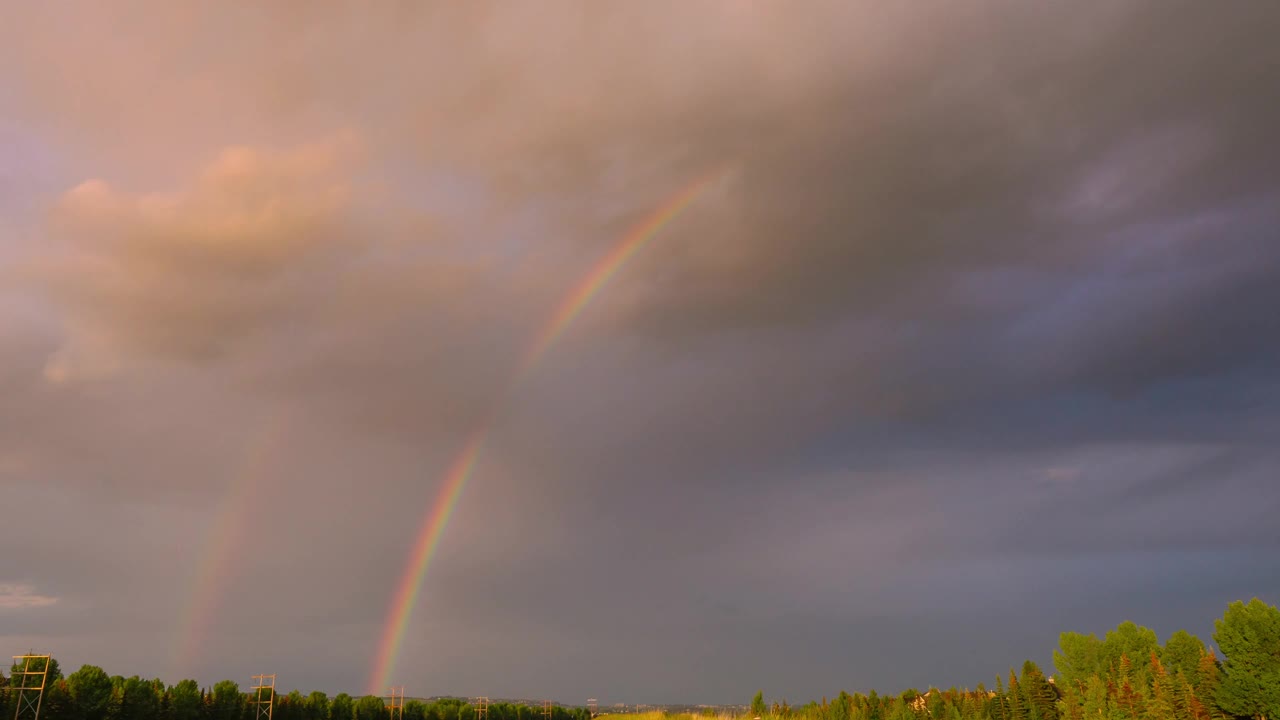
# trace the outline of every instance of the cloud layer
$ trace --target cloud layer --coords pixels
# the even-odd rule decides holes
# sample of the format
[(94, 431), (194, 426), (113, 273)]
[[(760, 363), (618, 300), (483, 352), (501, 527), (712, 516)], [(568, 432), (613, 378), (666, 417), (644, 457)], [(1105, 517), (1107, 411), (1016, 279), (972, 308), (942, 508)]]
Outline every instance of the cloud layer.
[(20, 584), (9, 583), (0, 585), (0, 609), (7, 610), (14, 610), (45, 607), (56, 603), (58, 598), (37, 593), (33, 587), (27, 584)]
[[(1272, 525), (1280, 392), (1279, 245), (1275, 8), (1134, 1), (1080, 8), (998, 2), (894, 7), (820, 2), (808, 11), (739, 2), (398, 7), (125, 5), (12, 8), (0, 36), (0, 149), (17, 164), (0, 179), (0, 479), (20, 514), (0, 526), (0, 579), (0, 637), (119, 672), (175, 676), (166, 660), (191, 606), (211, 607), (209, 639), (190, 671), (207, 682), (272, 665), (285, 685), (353, 692), (363, 685), (395, 582), (447, 464), (478, 424), (493, 423), (492, 439), (443, 541), (406, 639), (399, 680), (415, 694), (551, 695), (564, 702), (742, 701), (758, 687), (795, 701), (857, 689), (976, 683), (1029, 656), (1045, 663), (1059, 630), (1100, 631), (1124, 619), (1202, 633), (1230, 599), (1280, 594)], [(519, 360), (563, 297), (632, 226), (680, 188), (720, 167), (727, 176), (643, 249), (518, 389), (509, 386)], [(227, 498), (239, 487), (248, 499), (227, 575), (200, 591)]]

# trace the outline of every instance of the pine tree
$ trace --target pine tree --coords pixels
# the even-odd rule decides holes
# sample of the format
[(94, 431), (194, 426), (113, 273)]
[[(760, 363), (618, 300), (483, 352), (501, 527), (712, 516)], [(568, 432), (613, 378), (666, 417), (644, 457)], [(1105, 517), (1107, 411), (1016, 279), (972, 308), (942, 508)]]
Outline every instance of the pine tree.
[(750, 705), (752, 717), (764, 717), (767, 713), (767, 708), (763, 696), (763, 691), (759, 690), (753, 698)]
[(1167, 673), (1153, 651), (1150, 659), (1153, 678), (1151, 697), (1150, 701), (1146, 703), (1144, 715), (1147, 720), (1185, 720), (1184, 714), (1179, 712), (1179, 708), (1175, 705), (1175, 696)]
[(1111, 713), (1109, 687), (1097, 674), (1091, 676), (1084, 682), (1083, 697), (1081, 704), (1081, 713), (1085, 720), (1100, 720), (1110, 717)]
[(989, 713), (994, 720), (1009, 720), (1009, 715), (1005, 691), (1001, 677), (997, 675), (997, 689), (994, 695), (991, 699), (992, 708)]
[(1010, 720), (1030, 720), (1028, 707), (1023, 698), (1021, 689), (1015, 672), (1011, 669), (1010, 671), (1009, 684), (1007, 695), (1007, 701), (1009, 717)]
[(886, 715), (882, 700), (875, 690), (871, 690), (868, 695), (867, 700), (867, 720), (882, 720)]
[(1210, 720), (1210, 716), (1206, 707), (1195, 694), (1193, 686), (1185, 675), (1179, 672), (1176, 683), (1186, 715), (1189, 720)]
[(1074, 683), (1069, 683), (1057, 688), (1059, 693), (1057, 708), (1059, 716), (1065, 720), (1082, 720), (1083, 716), (1081, 708), (1084, 696), (1084, 680), (1078, 680)]
[(1034, 662), (1027, 660), (1024, 664), (1022, 673), (1021, 684), (1023, 695), (1031, 710), (1031, 714), (1034, 720), (1059, 720), (1057, 706), (1058, 694), (1055, 688), (1048, 680)]
[(1211, 718), (1225, 717), (1225, 713), (1218, 706), (1216, 697), (1218, 688), (1221, 682), (1222, 673), (1220, 664), (1213, 652), (1207, 652), (1202, 655), (1198, 664), (1196, 675), (1192, 682), (1195, 695), (1204, 706), (1206, 711)]
[(1117, 682), (1114, 697), (1114, 706), (1125, 720), (1140, 720), (1145, 716), (1143, 698), (1134, 682), (1132, 664), (1127, 654), (1121, 654), (1119, 670), (1115, 673)]

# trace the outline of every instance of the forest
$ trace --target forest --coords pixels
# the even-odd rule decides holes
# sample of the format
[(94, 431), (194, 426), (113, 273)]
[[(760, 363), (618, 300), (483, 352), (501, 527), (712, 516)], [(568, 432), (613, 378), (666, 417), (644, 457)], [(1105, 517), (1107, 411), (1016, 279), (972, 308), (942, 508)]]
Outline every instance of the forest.
[[(64, 677), (55, 657), (49, 661), (48, 683), (40, 712), (40, 720), (256, 720), (259, 707), (254, 704), (255, 694), (244, 690), (234, 681), (224, 680), (203, 689), (195, 680), (187, 679), (168, 686), (162, 680), (133, 677), (110, 676), (101, 667), (86, 665)], [(331, 697), (320, 690), (304, 695), (296, 691), (274, 695), (271, 720), (390, 720), (391, 712), (383, 697), (369, 695), (357, 698), (343, 692)], [(427, 702), (407, 698), (395, 720), (476, 720), (475, 708), (464, 699), (446, 698)], [(494, 701), (487, 706), (488, 720), (543, 720), (542, 708)], [(17, 683), (0, 679), (0, 719), (14, 718), (18, 707)], [(590, 720), (590, 713), (585, 709), (553, 706), (551, 720)], [(16, 666), (11, 668), (9, 678), (13, 677)]]
[[(1280, 610), (1255, 598), (1248, 603), (1233, 602), (1215, 623), (1213, 641), (1222, 658), (1192, 634), (1178, 630), (1161, 645), (1155, 631), (1127, 621), (1099, 637), (1064, 631), (1052, 656), (1057, 673), (1049, 677), (1032, 660), (995, 676), (993, 688), (908, 690), (895, 694), (840, 692), (836, 697), (793, 707), (784, 700), (769, 704), (761, 691), (753, 699), (748, 717), (764, 720), (1126, 720), (1280, 720)], [(253, 697), (234, 682), (226, 679), (206, 689), (190, 678), (169, 686), (160, 680), (111, 676), (98, 666), (86, 665), (64, 677), (55, 659), (51, 660), (40, 720), (255, 720)], [(390, 712), (382, 697), (312, 692), (307, 696), (295, 691), (274, 696), (273, 720), (389, 720)], [(429, 701), (407, 700), (399, 720), (476, 720), (475, 707), (458, 698)], [(489, 720), (540, 720), (543, 710), (525, 705), (495, 702), (488, 706)], [(0, 720), (15, 716), (20, 691), (0, 675)], [(590, 720), (587, 709), (555, 706), (552, 720)]]
[(1176, 631), (1162, 646), (1153, 630), (1125, 621), (1102, 637), (1064, 631), (1052, 656), (1057, 673), (1048, 677), (1033, 661), (1025, 661), (1019, 670), (995, 675), (993, 688), (980, 684), (974, 689), (909, 689), (897, 695), (840, 693), (836, 698), (792, 708), (784, 701), (767, 705), (761, 691), (751, 702), (752, 717), (806, 720), (1168, 720), (1225, 720), (1243, 718), (1280, 720), (1280, 611), (1256, 598), (1246, 604), (1239, 601), (1230, 604), (1223, 617), (1215, 621), (1214, 642), (1224, 657), (1219, 657), (1198, 638), (1185, 631)]

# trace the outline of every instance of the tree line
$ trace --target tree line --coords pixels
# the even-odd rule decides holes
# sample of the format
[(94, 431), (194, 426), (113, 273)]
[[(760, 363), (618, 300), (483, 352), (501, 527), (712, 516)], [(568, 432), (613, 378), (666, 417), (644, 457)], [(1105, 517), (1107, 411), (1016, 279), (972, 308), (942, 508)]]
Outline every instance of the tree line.
[[(64, 678), (56, 658), (50, 658), (45, 689), (39, 720), (256, 720), (258, 709), (253, 692), (244, 692), (235, 681), (225, 680), (203, 689), (195, 680), (185, 679), (174, 685), (166, 685), (162, 680), (134, 677), (110, 676), (99, 666), (85, 665)], [(390, 710), (382, 697), (370, 695), (356, 698), (344, 692), (332, 697), (318, 690), (305, 696), (296, 690), (286, 694), (275, 694), (272, 707), (272, 720), (391, 720)], [(476, 720), (476, 708), (463, 699), (445, 698), (428, 702), (412, 699), (405, 701), (395, 720)], [(488, 720), (543, 720), (542, 709), (522, 704), (495, 702), (487, 705)], [(18, 682), (9, 683), (0, 672), (0, 720), (13, 718), (18, 706)], [(590, 713), (585, 709), (553, 706), (551, 720), (590, 720)], [(11, 667), (10, 678), (21, 668)]]
[(995, 676), (993, 689), (980, 684), (973, 690), (908, 689), (898, 695), (850, 694), (843, 691), (832, 700), (824, 699), (793, 708), (785, 700), (768, 705), (759, 691), (751, 703), (751, 716), (769, 720), (1076, 720), (1280, 720), (1280, 610), (1255, 598), (1247, 604), (1235, 601), (1215, 623), (1214, 641), (1224, 657), (1219, 657), (1194, 635), (1178, 630), (1161, 646), (1154, 631), (1126, 621), (1102, 637), (1064, 631), (1053, 655), (1057, 675), (1048, 678), (1033, 661), (1024, 661), (1021, 670)]
[[(771, 720), (1241, 720), (1280, 720), (1280, 610), (1255, 598), (1247, 604), (1235, 601), (1215, 623), (1213, 638), (1222, 658), (1191, 633), (1177, 631), (1162, 645), (1154, 631), (1126, 621), (1102, 637), (1065, 631), (1053, 656), (1057, 674), (1049, 678), (1032, 660), (995, 677), (994, 688), (907, 690), (897, 695), (839, 693), (834, 699), (792, 707), (784, 700), (767, 706), (762, 691), (752, 700), (749, 717)], [(55, 658), (50, 660), (40, 720), (256, 720), (252, 696), (228, 679), (205, 689), (189, 678), (169, 687), (163, 681), (109, 675), (98, 666), (86, 665), (64, 678)], [(318, 691), (305, 696), (296, 691), (273, 698), (273, 720), (392, 720), (382, 697), (354, 697), (344, 693), (331, 697)], [(459, 698), (430, 701), (407, 700), (403, 708), (403, 720), (476, 720), (476, 708)], [(541, 709), (521, 704), (493, 703), (488, 707), (489, 720), (541, 720)], [(0, 720), (14, 716), (18, 693), (0, 673)], [(555, 706), (552, 720), (590, 720), (589, 710)]]

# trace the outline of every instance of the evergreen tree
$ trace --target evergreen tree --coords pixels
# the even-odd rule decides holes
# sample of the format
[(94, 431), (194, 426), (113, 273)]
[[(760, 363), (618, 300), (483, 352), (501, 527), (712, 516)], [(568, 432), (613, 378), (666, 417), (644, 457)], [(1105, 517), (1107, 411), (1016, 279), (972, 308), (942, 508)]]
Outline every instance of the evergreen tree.
[(1221, 681), (1221, 666), (1212, 652), (1206, 652), (1201, 656), (1197, 666), (1197, 670), (1192, 679), (1192, 686), (1197, 697), (1206, 704), (1207, 709), (1216, 708), (1216, 694)]
[[(833, 701), (828, 714), (829, 720), (850, 720), (852, 709), (852, 697), (846, 692), (842, 690)], [(781, 713), (775, 712), (775, 717)]]
[(1112, 716), (1108, 685), (1095, 673), (1086, 680), (1083, 701), (1081, 706), (1082, 714), (1085, 720), (1099, 720), (1111, 717)]
[(1127, 654), (1121, 654), (1119, 668), (1116, 674), (1115, 692), (1113, 698), (1112, 706), (1122, 720), (1140, 720), (1145, 716), (1143, 699), (1133, 679), (1133, 672), (1132, 663)]
[(1083, 720), (1084, 716), (1082, 705), (1082, 697), (1079, 689), (1070, 689), (1062, 693), (1057, 705), (1058, 716), (1064, 720)]
[(1198, 698), (1190, 681), (1184, 676), (1180, 674), (1178, 686), (1183, 699), (1183, 704), (1186, 713), (1190, 720), (1210, 720), (1211, 716), (1208, 708), (1202, 700)]
[(1009, 720), (1029, 720), (1030, 716), (1028, 705), (1025, 700), (1018, 680), (1014, 671), (1010, 668), (1009, 683), (1008, 690), (1006, 694)]
[(882, 698), (880, 698), (875, 690), (871, 690), (868, 695), (867, 700), (867, 712), (866, 716), (868, 720), (883, 720), (885, 717), (885, 708)]
[(1153, 655), (1150, 660), (1153, 674), (1153, 682), (1150, 700), (1145, 705), (1145, 720), (1185, 720), (1185, 715), (1180, 712), (1175, 701), (1175, 694), (1166, 671), (1158, 659)]
[(942, 692), (931, 687), (926, 693), (926, 706), (928, 716), (937, 720), (944, 720), (948, 717), (947, 708), (947, 704)]
[(989, 713), (994, 720), (1010, 720), (1007, 699), (1007, 695), (1004, 689), (1002, 679), (997, 674), (997, 689), (991, 699), (991, 709)]
[(750, 707), (751, 713), (754, 717), (759, 717), (764, 718), (767, 714), (767, 708), (764, 699), (762, 690), (759, 690), (752, 699)]
[(1020, 685), (1024, 699), (1030, 710), (1030, 714), (1033, 720), (1058, 720), (1057, 702), (1058, 698), (1057, 691), (1034, 662), (1027, 659), (1024, 663)]

